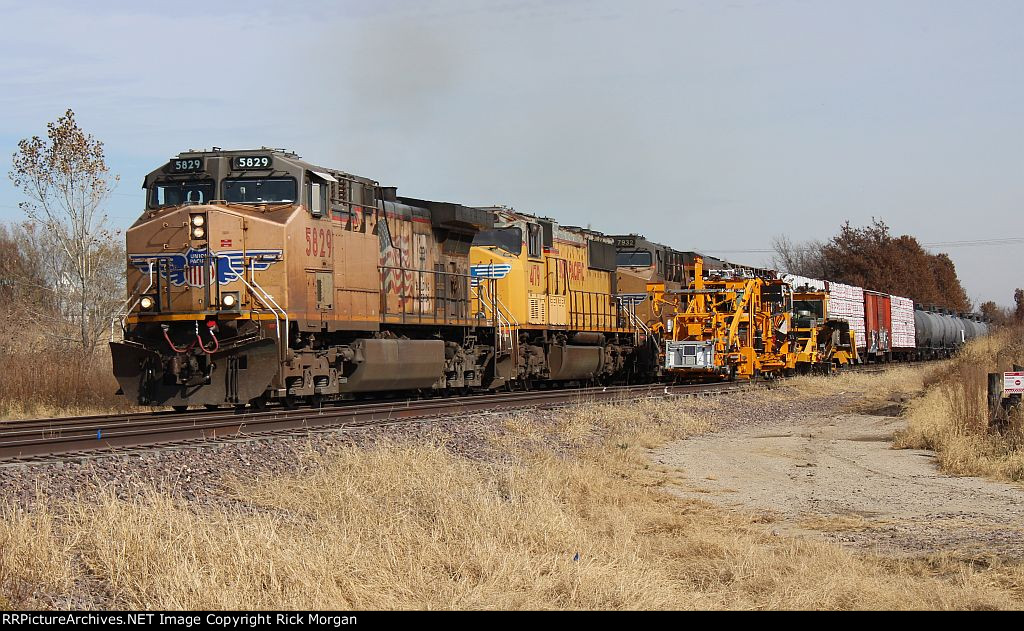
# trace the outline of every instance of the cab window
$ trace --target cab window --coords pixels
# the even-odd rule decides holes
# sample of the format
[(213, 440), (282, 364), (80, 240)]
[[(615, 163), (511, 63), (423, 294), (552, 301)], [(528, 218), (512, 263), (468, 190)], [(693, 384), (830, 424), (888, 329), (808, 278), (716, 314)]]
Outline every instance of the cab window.
[(651, 256), (650, 251), (636, 250), (634, 251), (619, 251), (616, 256), (616, 262), (619, 267), (651, 267)]
[(234, 178), (224, 180), (222, 186), (223, 197), (227, 202), (260, 204), (265, 203), (294, 203), (296, 198), (296, 184), (294, 179), (286, 178)]
[(328, 185), (319, 182), (314, 180), (306, 183), (306, 204), (310, 212), (313, 217), (322, 217), (327, 206), (327, 193)]
[(213, 195), (214, 185), (212, 181), (184, 181), (182, 182), (157, 182), (150, 188), (150, 208), (157, 208), (187, 204), (201, 204), (208, 203)]
[(528, 256), (531, 258), (541, 258), (543, 251), (543, 235), (541, 227), (539, 224), (530, 223), (528, 226)]

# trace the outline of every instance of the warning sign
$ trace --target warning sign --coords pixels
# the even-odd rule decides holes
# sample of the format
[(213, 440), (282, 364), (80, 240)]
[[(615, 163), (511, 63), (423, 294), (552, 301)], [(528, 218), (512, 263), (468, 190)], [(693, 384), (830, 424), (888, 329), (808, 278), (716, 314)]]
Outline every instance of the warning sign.
[(1003, 372), (1004, 379), (1003, 390), (1005, 394), (1024, 394), (1024, 372)]

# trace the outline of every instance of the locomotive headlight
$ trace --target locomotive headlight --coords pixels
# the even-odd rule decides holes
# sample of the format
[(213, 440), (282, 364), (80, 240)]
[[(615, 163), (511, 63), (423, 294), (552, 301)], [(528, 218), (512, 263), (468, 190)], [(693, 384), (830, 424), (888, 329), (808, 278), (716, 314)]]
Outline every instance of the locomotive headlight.
[(203, 213), (194, 213), (189, 215), (189, 221), (191, 237), (193, 239), (203, 239), (206, 234), (206, 230), (205, 226), (206, 222), (206, 215)]
[(221, 297), (221, 308), (227, 310), (233, 310), (238, 309), (240, 300), (238, 292), (224, 292)]
[(143, 296), (140, 301), (140, 307), (142, 311), (152, 311), (154, 308), (156, 303), (154, 298), (150, 296)]

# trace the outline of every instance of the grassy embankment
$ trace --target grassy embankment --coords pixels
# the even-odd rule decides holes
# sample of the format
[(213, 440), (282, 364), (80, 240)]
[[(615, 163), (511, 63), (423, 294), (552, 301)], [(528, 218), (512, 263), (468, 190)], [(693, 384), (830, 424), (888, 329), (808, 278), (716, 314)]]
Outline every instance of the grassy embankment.
[(90, 355), (82, 355), (66, 351), (44, 350), (0, 354), (0, 419), (35, 418), (110, 413), (131, 408), (123, 396), (115, 396), (118, 386), (112, 374), (109, 353), (102, 349)]
[(927, 380), (925, 395), (912, 402), (905, 414), (909, 428), (897, 436), (896, 447), (929, 449), (937, 452), (938, 461), (943, 471), (955, 475), (977, 475), (1018, 482), (1024, 479), (1024, 430), (1021, 413), (1011, 414), (1011, 423), (1004, 433), (989, 431), (986, 395), (987, 391), (987, 373), (1009, 371), (1014, 363), (1024, 364), (1024, 331), (1020, 328), (1007, 328), (969, 344), (941, 370), (934, 371)]
[[(218, 506), (191, 504), (147, 491), (130, 500), (87, 496), (73, 502), (45, 501), (27, 512), (0, 508), (0, 592), (9, 607), (47, 605), (47, 594), (106, 593), (101, 602), (132, 608), (980, 608), (1021, 607), (1024, 572), (1017, 566), (965, 564), (950, 558), (896, 559), (857, 554), (831, 544), (774, 535), (764, 517), (727, 512), (702, 502), (680, 499), (667, 491), (676, 474), (651, 466), (646, 448), (713, 429), (701, 416), (701, 402), (650, 401), (616, 405), (585, 405), (561, 413), (556, 423), (536, 424), (525, 416), (512, 419), (490, 445), (499, 458), (471, 459), (448, 450), (443, 435), (431, 441), (345, 448), (324, 455), (298, 453), (307, 470), (273, 479), (241, 480), (233, 485), (232, 502)], [(887, 376), (858, 375), (847, 381), (811, 378), (796, 381), (792, 392), (827, 394), (842, 391), (883, 398), (892, 385)], [(744, 396), (781, 397), (779, 390)]]

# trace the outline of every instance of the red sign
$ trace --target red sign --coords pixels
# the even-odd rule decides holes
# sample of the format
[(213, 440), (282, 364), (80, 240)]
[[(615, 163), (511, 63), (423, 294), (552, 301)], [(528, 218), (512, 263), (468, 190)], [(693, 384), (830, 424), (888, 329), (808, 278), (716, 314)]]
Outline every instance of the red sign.
[(1004, 382), (1003, 388), (1004, 394), (1024, 394), (1024, 372), (1003, 372)]
[(224, 239), (220, 240), (220, 247), (223, 248), (228, 248), (232, 247), (232, 240), (230, 239)]

